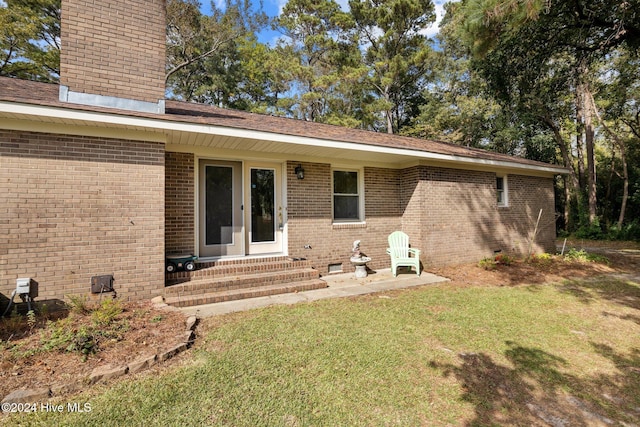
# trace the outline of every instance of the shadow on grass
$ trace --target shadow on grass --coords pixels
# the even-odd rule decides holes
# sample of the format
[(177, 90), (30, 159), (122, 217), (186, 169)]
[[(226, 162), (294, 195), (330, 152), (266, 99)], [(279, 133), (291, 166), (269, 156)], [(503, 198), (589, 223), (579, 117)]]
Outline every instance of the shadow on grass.
[(604, 345), (592, 343), (596, 352), (614, 363), (618, 372), (611, 374), (602, 374), (592, 377), (580, 377), (564, 372), (571, 368), (566, 360), (537, 348), (525, 347), (508, 341), (509, 348), (503, 353), (513, 366), (500, 365), (485, 353), (460, 353), (461, 364), (440, 364), (432, 361), (432, 367), (440, 369), (445, 377), (453, 375), (461, 385), (464, 391), (462, 399), (475, 405), (475, 417), (464, 425), (471, 426), (504, 425), (534, 425), (569, 426), (615, 425), (619, 423), (640, 423), (640, 352), (636, 349), (629, 355), (623, 355)]
[(558, 289), (563, 293), (572, 295), (582, 302), (586, 304), (592, 303), (599, 299), (603, 299), (633, 309), (640, 310), (640, 285), (633, 282), (619, 279), (605, 277), (588, 280), (569, 280), (558, 286)]

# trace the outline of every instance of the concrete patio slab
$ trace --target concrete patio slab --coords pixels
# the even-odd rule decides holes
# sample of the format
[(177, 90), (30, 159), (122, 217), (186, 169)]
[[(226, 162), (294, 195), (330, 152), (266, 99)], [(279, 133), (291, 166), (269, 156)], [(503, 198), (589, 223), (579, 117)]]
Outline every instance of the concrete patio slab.
[(424, 271), (419, 277), (414, 273), (400, 273), (394, 279), (389, 268), (370, 273), (366, 278), (356, 278), (354, 273), (336, 274), (328, 275), (321, 278), (327, 283), (328, 288), (307, 291), (232, 301), (181, 308), (182, 312), (202, 318), (265, 307), (278, 304), (289, 305), (305, 302), (310, 302), (323, 299), (348, 297), (433, 284), (450, 280)]

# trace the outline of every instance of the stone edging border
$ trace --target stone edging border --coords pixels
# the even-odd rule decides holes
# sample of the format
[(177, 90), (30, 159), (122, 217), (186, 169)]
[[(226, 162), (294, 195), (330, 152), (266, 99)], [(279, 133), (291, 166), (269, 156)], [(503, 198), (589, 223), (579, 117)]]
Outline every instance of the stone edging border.
[[(160, 351), (156, 354), (144, 356), (124, 366), (113, 366), (109, 364), (96, 367), (89, 376), (66, 383), (57, 383), (50, 386), (34, 389), (18, 389), (5, 396), (1, 403), (30, 403), (47, 400), (52, 397), (57, 397), (69, 393), (74, 393), (99, 382), (117, 378), (124, 375), (138, 373), (160, 362), (164, 362), (190, 347), (195, 340), (194, 330), (198, 319), (194, 316), (188, 316), (185, 321), (186, 327), (184, 331), (178, 334), (176, 344)], [(178, 309), (165, 304), (162, 295), (151, 300), (155, 309), (174, 311), (179, 311)]]

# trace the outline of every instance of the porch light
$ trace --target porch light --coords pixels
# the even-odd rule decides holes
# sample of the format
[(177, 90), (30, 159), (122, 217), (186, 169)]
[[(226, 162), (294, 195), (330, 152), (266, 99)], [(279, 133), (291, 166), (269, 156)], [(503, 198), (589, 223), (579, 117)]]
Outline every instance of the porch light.
[(295, 173), (298, 179), (302, 180), (303, 178), (304, 180), (304, 170), (301, 165), (300, 163), (295, 169)]

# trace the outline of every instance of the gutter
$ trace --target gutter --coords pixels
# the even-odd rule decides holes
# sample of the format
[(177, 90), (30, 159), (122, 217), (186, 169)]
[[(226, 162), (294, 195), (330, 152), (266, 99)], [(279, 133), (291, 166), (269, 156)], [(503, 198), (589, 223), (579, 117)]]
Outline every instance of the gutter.
[(409, 157), (417, 160), (421, 160), (501, 168), (516, 169), (548, 174), (561, 175), (570, 173), (566, 168), (552, 165), (545, 166), (500, 160), (482, 159), (449, 154), (443, 154), (406, 148), (386, 147), (361, 143), (345, 142), (319, 138), (281, 134), (277, 133), (179, 121), (171, 120), (169, 115), (163, 119), (106, 112), (89, 111), (52, 106), (47, 106), (0, 101), (0, 112), (16, 116), (37, 117), (44, 119), (61, 120), (68, 124), (68, 121), (83, 122), (77, 124), (84, 125), (88, 122), (105, 127), (121, 128), (168, 133), (177, 131), (181, 132), (254, 139), (296, 145), (331, 148), (342, 150), (371, 152)]

